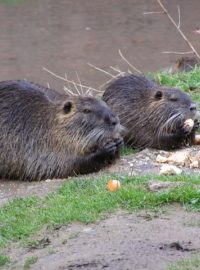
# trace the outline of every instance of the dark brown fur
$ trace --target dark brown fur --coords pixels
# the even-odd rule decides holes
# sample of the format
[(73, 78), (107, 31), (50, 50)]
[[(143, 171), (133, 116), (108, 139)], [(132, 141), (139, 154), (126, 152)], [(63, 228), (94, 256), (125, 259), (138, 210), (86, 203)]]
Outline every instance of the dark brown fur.
[[(194, 140), (195, 131), (198, 127), (198, 122), (196, 118), (196, 105), (193, 103), (188, 95), (178, 89), (173, 89), (160, 86), (154, 82), (142, 76), (129, 75), (121, 78), (110, 84), (103, 95), (104, 102), (105, 100), (115, 114), (119, 117), (121, 124), (127, 128), (127, 133), (125, 137), (125, 143), (134, 147), (149, 147), (161, 149), (174, 149), (188, 144), (192, 144)], [(184, 121), (190, 118), (196, 121), (194, 127), (191, 131), (184, 127)]]
[(29, 180), (39, 180), (49, 178), (63, 178), (70, 175), (83, 174), (97, 171), (115, 160), (118, 156), (118, 151), (123, 142), (120, 135), (121, 131), (121, 127), (117, 118), (103, 101), (88, 97), (69, 97), (66, 95), (60, 95), (56, 91), (25, 81), (6, 81), (0, 83), (0, 177), (3, 178)]
[(189, 72), (193, 70), (194, 68), (200, 64), (198, 59), (194, 57), (181, 57), (181, 58), (177, 60), (175, 66), (174, 73), (185, 72)]

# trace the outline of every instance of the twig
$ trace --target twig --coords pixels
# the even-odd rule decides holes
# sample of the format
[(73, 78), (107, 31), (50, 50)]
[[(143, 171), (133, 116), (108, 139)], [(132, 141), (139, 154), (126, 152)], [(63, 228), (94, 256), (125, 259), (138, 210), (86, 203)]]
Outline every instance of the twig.
[(177, 28), (180, 29), (181, 21), (181, 17), (180, 8), (178, 4), (177, 8), (178, 12), (178, 21)]
[(72, 83), (78, 94), (79, 95), (81, 95), (81, 93), (80, 93), (77, 85), (79, 84), (76, 84), (73, 80)]
[(76, 75), (79, 83), (81, 86), (80, 85), (81, 94), (83, 95), (84, 94), (83, 91), (82, 84), (77, 72), (76, 70)]
[(126, 72), (121, 72), (119, 73), (115, 76), (113, 77), (109, 80), (104, 83), (97, 88), (100, 89), (102, 88), (109, 83), (115, 79), (119, 77), (124, 75), (125, 73)]
[[(77, 87), (81, 87), (87, 89), (87, 91), (89, 87), (92, 91), (96, 92), (98, 92), (102, 93), (102, 91), (88, 86), (78, 83), (75, 82), (67, 79), (68, 78), (63, 78), (63, 77), (56, 74), (44, 67), (43, 68), (44, 70), (49, 73), (55, 77), (64, 81), (68, 83), (68, 84), (72, 84), (75, 88), (77, 91)], [(67, 87), (65, 88), (68, 89), (69, 92), (69, 89)], [(80, 93), (79, 90), (78, 92)]]
[(118, 67), (116, 68), (117, 67), (110, 66), (111, 69), (119, 73), (121, 73), (121, 71)]
[(158, 3), (161, 7), (165, 13), (168, 17), (169, 19), (173, 24), (176, 28), (179, 33), (188, 45), (192, 50), (198, 59), (200, 59), (200, 56), (196, 50), (188, 39), (182, 31), (178, 26), (167, 10), (163, 4), (162, 4), (160, 0), (157, 0)]
[(144, 12), (143, 15), (154, 14), (164, 14), (164, 12), (160, 11), (158, 12)]
[(87, 63), (87, 64), (95, 69), (100, 71), (112, 77), (113, 79), (115, 76), (108, 72), (98, 67), (97, 67), (94, 65), (90, 63)]
[(70, 95), (77, 96), (79, 96), (73, 92), (68, 88), (65, 86), (63, 88), (66, 93)]
[(65, 78), (67, 82), (68, 86), (67, 90), (68, 89), (70, 89), (72, 91), (71, 85), (70, 84), (68, 80), (67, 73), (65, 73)]
[(193, 51), (182, 52), (174, 51), (164, 51), (161, 53), (166, 54), (184, 54), (182, 55), (187, 54), (192, 54), (195, 52)]
[(120, 49), (118, 50), (119, 54), (124, 61), (134, 70), (139, 73), (142, 74), (142, 72), (130, 63), (123, 55)]

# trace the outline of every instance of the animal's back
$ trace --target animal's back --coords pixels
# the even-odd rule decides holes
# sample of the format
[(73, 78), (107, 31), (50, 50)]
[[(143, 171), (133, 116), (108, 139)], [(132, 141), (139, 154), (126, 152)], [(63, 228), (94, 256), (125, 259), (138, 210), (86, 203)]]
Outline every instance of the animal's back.
[[(25, 174), (25, 168), (30, 167), (32, 162), (38, 158), (40, 154), (39, 151), (39, 147), (42, 151), (41, 145), (45, 144), (47, 132), (50, 126), (46, 115), (51, 113), (53, 109), (53, 102), (51, 105), (45, 94), (38, 90), (38, 87), (24, 81), (9, 81), (0, 83), (0, 127), (1, 125), (0, 134), (0, 147), (1, 151), (0, 156), (0, 176), (2, 177), (14, 174), (18, 177), (17, 172), (21, 175)], [(37, 144), (34, 142), (37, 141)]]

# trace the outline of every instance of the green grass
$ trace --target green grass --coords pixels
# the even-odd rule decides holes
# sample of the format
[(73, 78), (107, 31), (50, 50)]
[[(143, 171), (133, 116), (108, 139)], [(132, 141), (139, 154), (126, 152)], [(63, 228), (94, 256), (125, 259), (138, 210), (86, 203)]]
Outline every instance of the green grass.
[(23, 267), (24, 269), (28, 269), (32, 266), (31, 265), (37, 262), (38, 258), (37, 256), (29, 256), (31, 257), (27, 257)]
[(179, 73), (171, 75), (169, 75), (163, 72), (159, 72), (154, 74), (150, 74), (150, 77), (155, 79), (157, 81), (162, 85), (165, 85), (171, 87), (179, 88), (190, 94), (190, 95), (194, 101), (198, 104), (198, 108), (200, 108), (200, 67), (196, 67), (193, 71), (184, 73)]
[(168, 270), (199, 270), (200, 268), (200, 258), (194, 257), (195, 258), (187, 259), (183, 259), (177, 262), (170, 265), (167, 269)]
[(5, 265), (10, 262), (10, 258), (2, 254), (0, 254), (0, 267), (4, 266)]
[[(106, 184), (110, 176), (105, 175), (99, 179), (85, 178), (79, 178), (79, 180), (70, 180), (63, 185), (57, 192), (50, 194), (44, 198), (30, 197), (23, 199), (15, 199), (0, 208), (0, 246), (3, 247), (11, 241), (15, 241), (24, 240), (42, 228), (46, 224), (52, 227), (64, 224), (68, 224), (75, 221), (80, 221), (86, 223), (94, 222), (103, 216), (104, 213), (113, 212), (120, 208), (132, 211), (146, 208), (155, 210), (164, 205), (175, 203), (179, 203), (184, 206), (199, 211), (200, 209), (200, 191), (197, 185), (200, 185), (200, 176), (194, 176), (166, 177), (156, 176), (152, 177), (146, 176), (141, 177), (111, 176), (112, 177), (121, 181), (122, 187), (118, 192), (111, 193), (106, 190)], [(150, 192), (146, 187), (147, 180), (154, 178), (163, 181), (183, 181), (183, 186), (177, 187), (165, 192), (157, 193)]]
[(121, 156), (124, 156), (134, 154), (140, 151), (139, 149), (132, 149), (134, 148), (124, 146), (121, 150), (120, 153)]

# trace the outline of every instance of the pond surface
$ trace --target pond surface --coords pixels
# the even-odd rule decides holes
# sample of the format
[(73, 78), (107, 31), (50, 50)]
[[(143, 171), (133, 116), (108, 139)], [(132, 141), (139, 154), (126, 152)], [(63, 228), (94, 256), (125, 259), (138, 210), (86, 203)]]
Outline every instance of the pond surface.
[[(166, 67), (175, 62), (179, 55), (169, 54), (163, 54), (162, 51), (189, 51), (189, 48), (165, 14), (143, 14), (147, 12), (157, 12), (162, 11), (156, 0), (58, 0), (22, 0), (17, 4), (5, 4), (1, 2), (13, 2), (13, 0), (0, 0), (0, 57), (1, 61), (0, 72), (0, 80), (17, 79), (27, 79), (44, 85), (48, 83), (59, 90), (63, 89), (63, 82), (44, 71), (41, 67), (45, 67), (62, 76), (67, 73), (69, 79), (76, 79), (75, 71), (77, 71), (82, 83), (96, 88), (111, 77), (90, 67), (87, 63), (89, 62), (105, 70), (109, 70), (109, 66), (119, 66), (121, 70), (125, 71), (129, 68), (118, 53), (119, 48), (130, 62), (140, 70), (144, 72), (157, 70)], [(199, 16), (200, 0), (169, 0), (163, 2), (174, 19), (178, 21), (177, 5), (180, 5), (181, 17), (181, 28), (200, 53), (200, 35), (192, 32), (200, 26)]]

